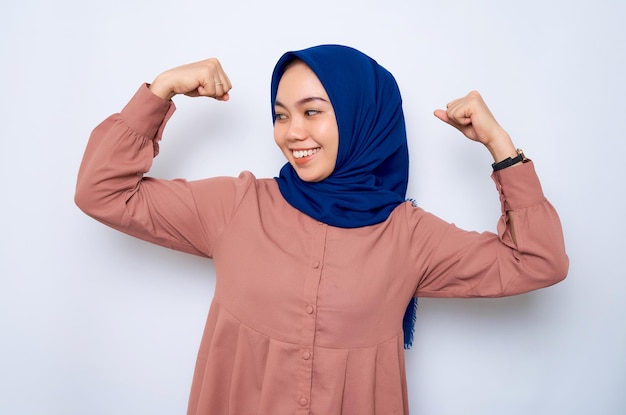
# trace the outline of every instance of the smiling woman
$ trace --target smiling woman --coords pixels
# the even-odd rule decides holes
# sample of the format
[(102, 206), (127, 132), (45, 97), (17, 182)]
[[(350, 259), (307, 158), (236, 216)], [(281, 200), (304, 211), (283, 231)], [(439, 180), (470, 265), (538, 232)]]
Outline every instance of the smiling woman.
[[(294, 207), (312, 217), (330, 225), (350, 228), (371, 225), (383, 221), (397, 205), (404, 202), (408, 179), (408, 151), (405, 125), (399, 89), (393, 76), (384, 68), (368, 56), (354, 49), (336, 45), (327, 45), (286, 53), (278, 62), (273, 73), (271, 88), (271, 100), (275, 102), (287, 76), (297, 61), (304, 62), (313, 73), (315, 78), (300, 65), (303, 76), (308, 74), (307, 81), (312, 91), (324, 92), (332, 104), (339, 138), (336, 160), (331, 174), (322, 181), (313, 184), (299, 176), (299, 169), (287, 164), (281, 169), (278, 184), (282, 195)], [(306, 88), (295, 84), (296, 88)]]
[(216, 288), (199, 351), (189, 401), (188, 414), (312, 414), (405, 415), (409, 413), (403, 347), (410, 347), (415, 297), (495, 297), (513, 295), (552, 285), (564, 278), (569, 267), (559, 217), (543, 193), (532, 162), (516, 150), (509, 135), (498, 125), (478, 92), (473, 92), (434, 112), (436, 117), (460, 130), (467, 137), (484, 145), (494, 157), (493, 174), (502, 208), (497, 234), (468, 232), (447, 223), (405, 199), (408, 175), (408, 149), (400, 92), (393, 76), (373, 59), (347, 46), (324, 45), (283, 54), (273, 72), (271, 88), (274, 137), (288, 161), (275, 179), (259, 179), (245, 171), (238, 177), (219, 177), (196, 181), (155, 179), (144, 176), (157, 152), (163, 129), (175, 108), (170, 98), (178, 94), (228, 100), (232, 84), (217, 59), (210, 59), (172, 69), (158, 76), (151, 85), (142, 85), (121, 113), (110, 116), (93, 130), (80, 168), (75, 199), (81, 210), (107, 225), (150, 242), (213, 259), (216, 272)]
[(337, 124), (332, 104), (323, 86), (313, 71), (303, 62), (297, 61), (286, 70), (280, 81), (274, 106), (275, 115), (274, 132), (275, 141), (302, 181), (309, 182), (318, 182), (327, 178), (333, 172), (336, 163), (339, 141)]

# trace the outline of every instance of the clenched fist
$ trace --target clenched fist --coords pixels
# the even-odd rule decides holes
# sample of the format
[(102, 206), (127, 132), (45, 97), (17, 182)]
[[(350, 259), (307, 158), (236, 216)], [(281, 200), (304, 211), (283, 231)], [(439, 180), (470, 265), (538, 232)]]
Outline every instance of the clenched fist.
[(214, 98), (221, 101), (227, 101), (232, 85), (228, 77), (224, 71), (219, 61), (215, 57), (200, 61), (177, 67), (166, 71), (157, 76), (153, 83), (150, 86), (150, 90), (156, 95), (164, 99), (169, 100), (174, 96), (178, 94), (182, 94), (193, 97), (204, 96)]
[(452, 101), (447, 105), (446, 110), (438, 109), (433, 112), (436, 117), (461, 131), (466, 137), (474, 141), (484, 144), (489, 150), (496, 162), (506, 159), (508, 157), (514, 157), (518, 154), (509, 135), (497, 122), (481, 96), (477, 91), (473, 91), (464, 97)]

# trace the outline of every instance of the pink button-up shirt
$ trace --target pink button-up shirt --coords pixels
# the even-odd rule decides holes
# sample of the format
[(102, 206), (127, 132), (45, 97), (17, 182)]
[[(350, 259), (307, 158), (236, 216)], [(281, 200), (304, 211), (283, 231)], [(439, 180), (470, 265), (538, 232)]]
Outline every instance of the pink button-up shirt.
[[(409, 414), (403, 352), (402, 316), (411, 296), (446, 297), (494, 297), (512, 295), (552, 285), (565, 277), (568, 267), (559, 216), (544, 196), (531, 162), (492, 174), (503, 207), (496, 234), (464, 231), (407, 202), (398, 206), (384, 223), (353, 229), (336, 228), (319, 222), (293, 208), (283, 199), (274, 179), (256, 179), (251, 173), (196, 181), (164, 180), (143, 177), (150, 167), (166, 122), (174, 111), (174, 105), (151, 94), (143, 85), (121, 113), (108, 118), (92, 132), (78, 178), (76, 202), (85, 212), (103, 223), (144, 240), (213, 259), (217, 275), (216, 290), (200, 346), (187, 413), (228, 415), (335, 414)], [(508, 211), (514, 219), (515, 243), (511, 236), (512, 224), (506, 219)]]

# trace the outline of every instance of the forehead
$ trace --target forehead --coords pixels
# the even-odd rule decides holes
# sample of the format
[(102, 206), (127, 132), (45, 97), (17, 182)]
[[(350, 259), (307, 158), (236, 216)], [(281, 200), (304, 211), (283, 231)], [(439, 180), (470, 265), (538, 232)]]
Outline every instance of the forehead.
[(322, 97), (328, 100), (328, 95), (320, 80), (310, 67), (301, 61), (295, 61), (288, 65), (279, 82), (276, 97), (277, 101), (282, 101), (286, 99), (293, 98), (301, 99), (304, 96), (313, 96)]

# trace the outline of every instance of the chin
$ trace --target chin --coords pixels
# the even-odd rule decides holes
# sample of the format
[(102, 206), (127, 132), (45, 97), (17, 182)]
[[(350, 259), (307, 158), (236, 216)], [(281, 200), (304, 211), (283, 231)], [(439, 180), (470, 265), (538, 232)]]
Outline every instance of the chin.
[(310, 165), (304, 166), (299, 165), (292, 160), (288, 160), (292, 167), (295, 171), (298, 176), (302, 181), (307, 182), (313, 183), (322, 181), (329, 177), (332, 172), (332, 169), (330, 172), (323, 168), (321, 169), (317, 166)]
[(313, 178), (306, 176), (298, 175), (298, 176), (302, 181), (312, 183), (318, 182), (324, 179), (314, 178)]
[(329, 176), (309, 175), (299, 173), (297, 169), (296, 170), (298, 176), (302, 181), (307, 182), (313, 183), (322, 181), (323, 180)]

